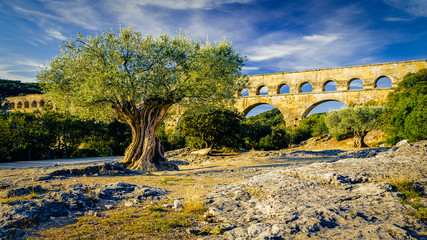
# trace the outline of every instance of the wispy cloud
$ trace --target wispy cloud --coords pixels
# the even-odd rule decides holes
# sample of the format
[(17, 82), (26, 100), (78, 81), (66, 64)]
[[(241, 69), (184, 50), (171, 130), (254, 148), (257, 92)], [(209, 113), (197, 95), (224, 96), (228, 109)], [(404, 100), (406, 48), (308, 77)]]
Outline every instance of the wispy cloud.
[(366, 64), (380, 61), (372, 54), (389, 44), (400, 39), (398, 35), (391, 37), (389, 33), (382, 31), (371, 29), (368, 21), (363, 21), (363, 12), (360, 6), (356, 5), (352, 5), (344, 8), (336, 8), (328, 16), (320, 15), (310, 18), (311, 23), (306, 21), (306, 34), (304, 35), (288, 31), (277, 31), (268, 35), (257, 38), (253, 45), (248, 47), (245, 52), (250, 61), (254, 62), (263, 69), (276, 72), (281, 71), (289, 71), (313, 69)]
[(60, 32), (54, 29), (47, 29), (46, 32), (49, 37), (60, 40), (64, 41), (67, 40), (67, 37), (66, 37)]
[(160, 0), (162, 1), (154, 0), (147, 0), (143, 1), (137, 0), (120, 0), (116, 1), (122, 4), (125, 3), (129, 5), (138, 6), (155, 6), (163, 8), (172, 9), (182, 10), (195, 9), (211, 9), (225, 4), (240, 3), (247, 3), (253, 0)]
[[(15, 56), (10, 56), (7, 61), (3, 58), (0, 58), (0, 65), (0, 79), (20, 80), (26, 82), (35, 82), (35, 73), (39, 68), (39, 63), (31, 59)], [(9, 62), (6, 64), (3, 62)]]
[(99, 26), (101, 26), (102, 22), (100, 13), (102, 9), (99, 9), (94, 6), (98, 5), (102, 8), (102, 4), (93, 4), (93, 1), (87, 0), (64, 1), (58, 0), (43, 0), (44, 4), (44, 7), (54, 14), (56, 20), (65, 23), (71, 23), (85, 28), (91, 30), (99, 30)]
[(326, 35), (318, 35), (304, 36), (298, 39), (293, 39), (282, 41), (281, 43), (264, 46), (259, 46), (253, 47), (248, 49), (248, 56), (249, 60), (256, 61), (263, 61), (272, 59), (277, 58), (281, 58), (294, 55), (303, 54), (309, 52), (315, 52), (319, 49), (324, 47), (324, 46), (336, 41), (340, 38), (339, 34), (330, 34)]
[(243, 67), (242, 70), (245, 71), (250, 71), (257, 70), (260, 68), (258, 67)]
[(384, 18), (385, 21), (392, 22), (408, 22), (412, 20), (410, 18), (394, 17), (387, 17), (389, 18)]
[[(41, 30), (45, 31), (45, 35), (44, 39), (39, 39), (35, 41), (41, 42), (45, 42), (45, 40), (57, 39), (62, 41), (68, 39), (57, 29), (61, 28), (56, 24), (53, 24), (58, 21), (60, 20), (57, 16), (43, 12), (33, 10), (25, 9), (19, 6), (14, 6), (13, 8), (15, 11), (23, 16), (28, 20), (33, 22), (40, 27)], [(36, 42), (32, 41), (30, 42), (33, 44)]]
[(427, 1), (425, 0), (384, 0), (385, 3), (410, 14), (414, 16), (421, 17), (427, 17)]

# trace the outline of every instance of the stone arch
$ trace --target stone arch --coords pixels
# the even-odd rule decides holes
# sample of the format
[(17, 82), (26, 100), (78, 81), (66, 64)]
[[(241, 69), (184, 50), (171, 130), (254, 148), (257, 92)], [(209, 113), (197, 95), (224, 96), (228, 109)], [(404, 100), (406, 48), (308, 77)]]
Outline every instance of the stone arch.
[[(364, 84), (363, 80), (362, 80), (359, 78), (354, 78), (350, 79), (347, 83), (347, 90), (355, 90), (363, 89), (363, 84)], [(357, 85), (354, 85), (354, 88), (355, 89), (351, 89), (349, 88), (353, 88), (351, 85), (353, 84), (351, 83), (356, 83)], [(359, 86), (360, 82), (361, 84), (361, 86)]]
[(10, 105), (11, 107), (11, 103), (9, 101), (5, 101), (4, 105), (3, 105), (7, 111), (8, 110), (11, 109)]
[(9, 109), (14, 109), (15, 107), (15, 103), (13, 102), (11, 102), (9, 106)]
[(306, 84), (309, 84), (311, 88), (311, 91), (308, 92), (313, 92), (313, 86), (310, 82), (306, 81), (304, 82), (303, 82), (299, 85), (298, 90), (299, 94), (300, 93), (304, 92), (302, 90), (302, 88), (306, 86)]
[(28, 101), (25, 101), (24, 104), (24, 108), (29, 108), (30, 104)]
[(287, 84), (280, 84), (277, 88), (276, 93), (279, 94), (286, 94), (290, 93), (290, 86)]
[(32, 109), (33, 108), (37, 108), (37, 102), (35, 101), (34, 100), (31, 104)]
[[(256, 91), (256, 95), (268, 95), (268, 87), (265, 85), (259, 85), (261, 86), (257, 87)], [(266, 92), (265, 94), (263, 93)]]
[(393, 83), (392, 80), (393, 79), (387, 76), (383, 75), (381, 76), (376, 79), (375, 78), (374, 84), (375, 88), (379, 88), (377, 84), (379, 83), (377, 82), (384, 80), (386, 81), (386, 85), (388, 86), (384, 87), (379, 87), (382, 88), (391, 88)]
[(22, 108), (23, 107), (23, 103), (22, 102), (18, 102), (17, 107), (18, 108)]
[(309, 113), (316, 107), (321, 104), (324, 103), (332, 101), (341, 102), (347, 105), (349, 104), (347, 103), (346, 103), (340, 100), (336, 99), (325, 99), (327, 100), (322, 100), (317, 102), (313, 104), (305, 110), (303, 114), (302, 113), (302, 118), (300, 119), (306, 118)]
[(44, 107), (45, 103), (44, 99), (43, 101), (42, 99), (39, 103), (39, 107)]
[[(336, 91), (337, 89), (337, 83), (333, 80), (328, 80), (324, 82), (322, 86), (322, 92), (331, 91)], [(328, 84), (330, 84), (335, 85), (335, 89), (331, 90), (326, 90), (326, 88)]]

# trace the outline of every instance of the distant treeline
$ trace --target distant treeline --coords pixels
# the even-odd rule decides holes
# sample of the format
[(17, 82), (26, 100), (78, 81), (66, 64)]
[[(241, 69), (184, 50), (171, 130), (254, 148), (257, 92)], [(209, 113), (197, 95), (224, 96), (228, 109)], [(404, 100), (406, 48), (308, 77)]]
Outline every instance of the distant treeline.
[(42, 93), (41, 87), (39, 83), (24, 83), (20, 81), (14, 80), (12, 80), (0, 79), (0, 98), (3, 98), (17, 96), (22, 96), (30, 94), (38, 94)]

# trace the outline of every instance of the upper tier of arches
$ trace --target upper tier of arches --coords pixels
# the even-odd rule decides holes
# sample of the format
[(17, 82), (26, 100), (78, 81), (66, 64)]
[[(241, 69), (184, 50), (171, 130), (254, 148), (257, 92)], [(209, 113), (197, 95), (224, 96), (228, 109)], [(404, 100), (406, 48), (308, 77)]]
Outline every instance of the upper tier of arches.
[(347, 80), (341, 80), (327, 79), (322, 82), (316, 81), (304, 80), (297, 84), (286, 81), (285, 79), (278, 84), (273, 85), (268, 83), (263, 83), (258, 85), (254, 88), (252, 87), (243, 89), (239, 91), (238, 96), (240, 97), (262, 95), (293, 94), (291, 93), (308, 93), (312, 92), (317, 93), (335, 91), (349, 91), (365, 89), (386, 88), (391, 88), (397, 84), (397, 80), (393, 81), (392, 78), (382, 74), (378, 77), (373, 80), (363, 80), (359, 77), (353, 77)]

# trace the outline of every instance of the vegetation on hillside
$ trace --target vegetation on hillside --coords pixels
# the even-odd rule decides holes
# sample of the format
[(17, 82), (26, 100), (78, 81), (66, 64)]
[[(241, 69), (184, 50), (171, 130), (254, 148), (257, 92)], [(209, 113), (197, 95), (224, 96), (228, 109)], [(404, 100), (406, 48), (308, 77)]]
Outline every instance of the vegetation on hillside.
[(31, 94), (41, 94), (42, 92), (41, 88), (39, 83), (24, 83), (20, 81), (1, 79), (0, 80), (0, 99), (8, 97), (19, 96), (21, 96)]
[(411, 142), (427, 139), (427, 69), (422, 69), (415, 73), (409, 73), (404, 77), (403, 81), (399, 82), (397, 89), (388, 96), (385, 110), (383, 116), (382, 114), (384, 127), (389, 135), (388, 143), (394, 144), (403, 139), (407, 139)]
[(0, 113), (0, 162), (32, 160), (77, 157), (107, 156), (114, 155), (123, 155), (124, 151), (130, 140), (130, 130), (127, 125), (114, 121), (108, 124), (91, 120), (83, 120), (73, 116), (52, 111), (48, 109), (31, 113), (11, 112), (13, 113)]

